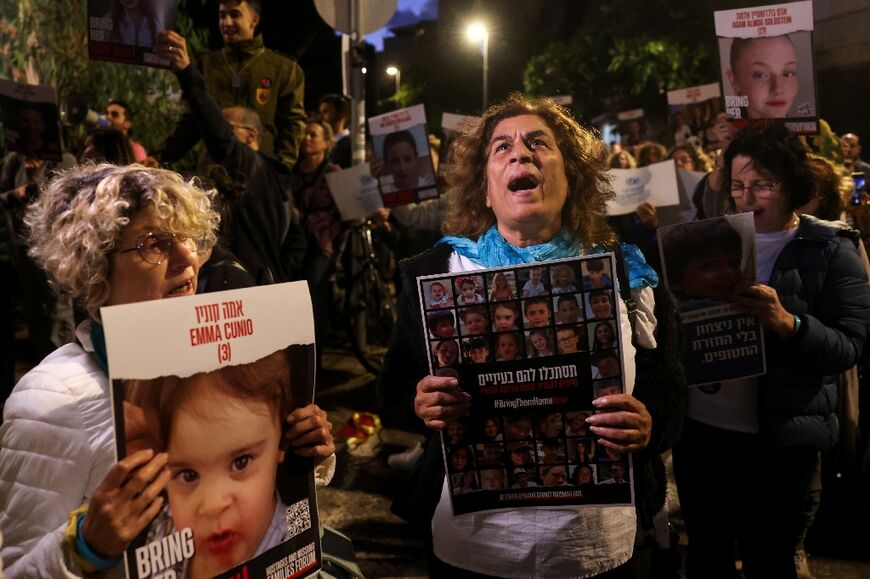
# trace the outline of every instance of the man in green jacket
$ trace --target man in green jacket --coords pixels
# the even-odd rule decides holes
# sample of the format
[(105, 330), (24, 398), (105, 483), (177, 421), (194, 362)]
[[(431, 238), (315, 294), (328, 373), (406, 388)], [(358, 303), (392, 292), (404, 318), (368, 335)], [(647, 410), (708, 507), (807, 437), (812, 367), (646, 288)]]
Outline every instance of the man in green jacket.
[[(219, 5), (219, 21), (224, 47), (220, 50), (203, 55), (196, 64), (205, 76), (209, 92), (222, 108), (241, 106), (255, 110), (260, 116), (264, 128), (259, 149), (266, 154), (274, 154), (290, 169), (295, 164), (306, 124), (306, 118), (303, 101), (304, 91), (304, 73), (296, 62), (265, 47), (261, 35), (254, 33), (260, 20), (261, 0), (222, 0)], [(199, 140), (200, 136), (190, 112), (183, 115), (173, 134), (166, 140), (160, 160), (164, 162), (176, 161), (190, 150)]]

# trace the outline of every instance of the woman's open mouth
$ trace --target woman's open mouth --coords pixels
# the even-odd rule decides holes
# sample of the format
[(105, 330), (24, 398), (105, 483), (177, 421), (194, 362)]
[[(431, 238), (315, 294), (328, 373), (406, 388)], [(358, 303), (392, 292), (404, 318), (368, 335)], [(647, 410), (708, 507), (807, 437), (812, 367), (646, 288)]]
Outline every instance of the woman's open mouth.
[(167, 293), (167, 297), (177, 297), (189, 295), (193, 294), (193, 284), (192, 280), (188, 280), (174, 288)]

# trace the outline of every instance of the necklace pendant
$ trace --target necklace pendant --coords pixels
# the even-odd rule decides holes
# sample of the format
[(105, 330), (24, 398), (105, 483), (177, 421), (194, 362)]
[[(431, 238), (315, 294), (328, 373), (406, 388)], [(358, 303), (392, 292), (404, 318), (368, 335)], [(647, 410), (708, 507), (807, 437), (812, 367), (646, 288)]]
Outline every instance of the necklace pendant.
[(231, 78), (232, 88), (233, 88), (237, 89), (241, 87), (241, 82), (240, 77), (238, 73), (233, 73)]

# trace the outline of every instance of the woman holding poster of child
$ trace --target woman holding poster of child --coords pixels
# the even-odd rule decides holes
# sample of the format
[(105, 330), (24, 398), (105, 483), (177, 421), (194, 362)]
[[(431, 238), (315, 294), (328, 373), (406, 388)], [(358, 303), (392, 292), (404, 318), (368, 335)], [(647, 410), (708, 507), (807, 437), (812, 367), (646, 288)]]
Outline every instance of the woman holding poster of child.
[[(659, 454), (670, 446), (679, 427), (685, 380), (677, 355), (677, 322), (671, 296), (657, 287), (657, 278), (635, 247), (620, 246), (632, 295), (640, 305), (634, 330), (624, 316), (622, 349), (626, 357), (626, 392), (602, 396), (593, 403), (600, 412), (589, 416), (590, 430), (600, 445), (634, 457), (637, 507), (561, 506), (482, 511), (453, 516), (439, 437), (433, 435), (407, 486), (412, 496), (401, 497), (392, 508), (419, 526), (430, 537), (429, 571), (432, 576), (462, 576), (476, 573), (491, 576), (639, 576), (648, 571), (646, 532), (664, 501), (664, 477)], [(612, 195), (604, 167), (606, 145), (550, 100), (531, 100), (516, 94), (488, 111), (480, 124), (457, 141), (448, 173), (452, 207), (444, 229), (449, 235), (434, 248), (403, 263), (403, 288), (416, 288), (416, 276), (462, 272), (578, 256), (602, 247), (615, 248), (614, 236), (606, 224), (605, 204)], [(419, 297), (410, 289), (399, 296), (399, 322), (391, 340), (379, 387), (388, 407), (397, 410), (392, 418), (407, 428), (443, 430), (466, 414), (471, 398), (457, 379), (429, 375)]]

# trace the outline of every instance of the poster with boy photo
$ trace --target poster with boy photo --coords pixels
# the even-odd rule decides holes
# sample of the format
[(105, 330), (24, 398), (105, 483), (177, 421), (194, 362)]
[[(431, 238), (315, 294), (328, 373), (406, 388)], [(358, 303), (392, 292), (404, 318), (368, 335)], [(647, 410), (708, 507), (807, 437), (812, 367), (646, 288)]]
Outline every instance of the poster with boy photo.
[(425, 110), (422, 104), (373, 117), (368, 120), (369, 130), (372, 137), (374, 153), (382, 163), (383, 167), (378, 178), (384, 206), (388, 208), (438, 197), (439, 193), (436, 183), (436, 177), (429, 147)]
[(88, 18), (88, 55), (90, 59), (163, 68), (169, 68), (170, 64), (169, 60), (158, 56), (153, 52), (157, 39), (157, 33), (164, 30), (175, 29), (178, 15), (178, 0), (87, 0)]
[(763, 333), (756, 316), (740, 313), (732, 302), (735, 292), (756, 282), (756, 264), (755, 226), (752, 212), (661, 227), (658, 236), (664, 282), (675, 297), (680, 311), (685, 335), (683, 357), (689, 385), (701, 385), (763, 374), (765, 366)]
[[(433, 375), (449, 373), (471, 397), (471, 405), (460, 432), (455, 424), (441, 434), (446, 469), (449, 474), (451, 503), (454, 514), (525, 506), (564, 505), (633, 505), (634, 495), (632, 485), (603, 485), (584, 474), (581, 487), (571, 476), (579, 462), (591, 467), (608, 458), (594, 453), (597, 448), (585, 421), (596, 412), (593, 400), (597, 396), (631, 391), (624, 381), (620, 317), (625, 314), (614, 307), (617, 297), (610, 277), (615, 270), (613, 253), (446, 275), (424, 276), (417, 279), (421, 311), (430, 335), (425, 346)], [(434, 282), (441, 300), (441, 288), (452, 288), (454, 305), (432, 309)], [(601, 330), (602, 351), (591, 352), (589, 334), (597, 321), (616, 335)], [(608, 288), (583, 290), (583, 275)], [(588, 316), (583, 312), (592, 297)], [(594, 315), (602, 316), (602, 320), (588, 321)], [(565, 487), (557, 492), (547, 486)], [(534, 294), (523, 298), (523, 291)]]
[(796, 134), (814, 134), (818, 132), (818, 118), (813, 59), (813, 22), (812, 1), (805, 1), (718, 11), (714, 13), (726, 114), (733, 124), (739, 128), (751, 124), (762, 125), (772, 122), (781, 122)]
[(311, 412), (314, 392), (314, 325), (307, 285), (299, 282), (101, 308), (112, 388), (117, 460), (144, 451), (167, 456), (165, 501), (147, 528), (126, 550), (124, 569), (128, 579), (155, 576), (232, 578), (244, 568), (248, 577), (267, 577), (266, 569), (281, 565), (283, 576), (303, 577), (318, 572), (321, 558), (313, 460), (293, 453), (288, 442), (293, 435), (292, 420)]

